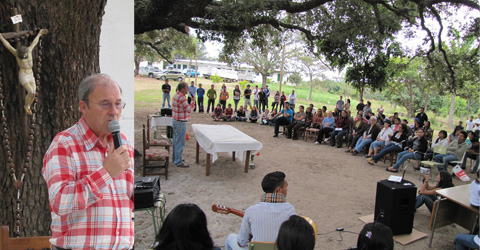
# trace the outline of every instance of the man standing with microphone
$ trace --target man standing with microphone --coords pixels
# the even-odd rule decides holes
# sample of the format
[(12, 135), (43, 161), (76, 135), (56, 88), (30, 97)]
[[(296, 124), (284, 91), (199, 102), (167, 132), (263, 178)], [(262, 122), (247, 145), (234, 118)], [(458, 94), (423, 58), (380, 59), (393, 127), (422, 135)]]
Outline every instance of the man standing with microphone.
[(193, 98), (189, 104), (185, 95), (189, 92), (188, 84), (184, 82), (180, 82), (177, 88), (177, 92), (174, 96), (172, 100), (172, 113), (173, 121), (172, 119), (173, 135), (173, 162), (176, 167), (188, 168), (190, 166), (183, 162), (182, 156), (183, 152), (186, 142), (186, 133), (188, 125), (188, 120), (192, 111), (195, 106), (195, 99)]
[(121, 89), (115, 81), (105, 74), (97, 74), (88, 77), (81, 82), (78, 91), (79, 104), (82, 117), (76, 124), (56, 135), (44, 157), (44, 166), (42, 172), (48, 187), (52, 223), (51, 227), (52, 235), (51, 242), (56, 250), (71, 249), (130, 249), (133, 245), (134, 229), (132, 220), (134, 175), (133, 174), (133, 147), (124, 134), (120, 134), (121, 142), (115, 142), (119, 148), (115, 148), (112, 136), (109, 130), (109, 122), (117, 122), (125, 105), (121, 98)]

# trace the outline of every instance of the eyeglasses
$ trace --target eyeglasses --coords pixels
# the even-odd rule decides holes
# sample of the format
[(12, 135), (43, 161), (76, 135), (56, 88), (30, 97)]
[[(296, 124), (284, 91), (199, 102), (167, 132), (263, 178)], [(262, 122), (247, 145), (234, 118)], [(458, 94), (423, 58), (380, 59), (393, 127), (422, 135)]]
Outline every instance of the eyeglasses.
[(92, 102), (88, 100), (86, 101), (93, 103), (97, 105), (103, 110), (109, 110), (113, 105), (116, 109), (120, 110), (125, 108), (126, 104), (125, 102), (121, 101), (120, 101), (113, 103), (106, 101), (105, 101), (98, 103)]

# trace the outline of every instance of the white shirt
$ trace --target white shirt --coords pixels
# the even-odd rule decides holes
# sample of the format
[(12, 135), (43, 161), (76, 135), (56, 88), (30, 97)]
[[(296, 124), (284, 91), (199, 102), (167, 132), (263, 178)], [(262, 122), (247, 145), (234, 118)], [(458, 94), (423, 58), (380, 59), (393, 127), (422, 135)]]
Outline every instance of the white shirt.
[(477, 183), (475, 179), (471, 184), (470, 187), (470, 203), (475, 206), (480, 206), (480, 183)]
[(444, 146), (447, 147), (448, 145), (448, 138), (445, 138), (441, 140), (438, 140), (438, 143), (437, 140), (434, 140), (432, 143), (432, 144), (431, 148), (433, 149), (438, 145)]
[(477, 124), (479, 125), (476, 125), (475, 130), (480, 130), (480, 118), (479, 118), (475, 120), (475, 124)]
[(259, 90), (258, 89), (254, 89), (252, 90), (253, 100), (258, 100), (258, 96)]
[(378, 140), (378, 138), (384, 140), (385, 140), (386, 145), (389, 141), (389, 137), (393, 135), (393, 129), (390, 127), (387, 129), (386, 130), (384, 126), (381, 131), (377, 138)]
[(296, 94), (290, 94), (289, 97), (289, 103), (291, 104), (295, 104), (296, 100), (296, 96), (297, 98)]
[(472, 131), (474, 127), (475, 123), (475, 121), (471, 120), (473, 121), (467, 120), (466, 123), (466, 131)]

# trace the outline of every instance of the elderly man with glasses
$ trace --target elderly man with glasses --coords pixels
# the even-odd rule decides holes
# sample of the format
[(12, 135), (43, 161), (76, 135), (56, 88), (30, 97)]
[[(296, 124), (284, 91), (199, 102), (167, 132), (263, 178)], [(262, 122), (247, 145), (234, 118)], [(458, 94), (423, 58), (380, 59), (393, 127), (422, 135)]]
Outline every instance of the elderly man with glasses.
[(88, 77), (81, 82), (78, 90), (80, 110), (83, 116), (76, 124), (56, 135), (44, 157), (44, 166), (42, 172), (48, 187), (50, 206), (52, 221), (51, 227), (52, 235), (50, 241), (56, 250), (69, 249), (131, 249), (133, 245), (134, 229), (132, 220), (134, 175), (133, 174), (133, 162), (134, 148), (125, 135), (121, 134), (122, 146), (115, 149), (112, 137), (108, 127), (110, 121), (119, 119), (125, 104), (121, 98), (121, 89), (116, 82), (107, 75), (97, 74)]

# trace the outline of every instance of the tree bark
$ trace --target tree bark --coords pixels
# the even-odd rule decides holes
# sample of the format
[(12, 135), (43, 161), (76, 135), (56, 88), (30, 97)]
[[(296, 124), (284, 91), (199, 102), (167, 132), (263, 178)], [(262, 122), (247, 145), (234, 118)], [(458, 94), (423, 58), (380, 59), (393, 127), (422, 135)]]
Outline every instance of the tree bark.
[(455, 101), (456, 96), (455, 92), (453, 92), (451, 97), (451, 101), (449, 114), (448, 123), (447, 125), (450, 130), (454, 129), (453, 128), (453, 117), (454, 113)]
[[(99, 71), (99, 50), (100, 28), (106, 0), (56, 1), (24, 1), (3, 0), (0, 4), (0, 33), (13, 32), (13, 26), (10, 18), (13, 8), (17, 8), (23, 19), (19, 30), (35, 30), (35, 35), (40, 28), (48, 29), (48, 34), (44, 35), (41, 42), (33, 51), (34, 74), (38, 83), (38, 101), (36, 105), (34, 137), (31, 161), (21, 191), (21, 201), (20, 236), (50, 235), (51, 218), (46, 184), (41, 174), (43, 157), (53, 138), (57, 133), (73, 125), (81, 116), (78, 109), (77, 89), (81, 80), (86, 76)], [(2, 79), (6, 121), (11, 151), (18, 179), (24, 168), (31, 117), (26, 115), (24, 108), (25, 91), (18, 81), (18, 67), (14, 56), (0, 43), (0, 68)], [(12, 179), (5, 155), (6, 149), (2, 142), (0, 148), (0, 206), (0, 225), (9, 225), (11, 237), (15, 227), (16, 200), (16, 190), (12, 184)], [(29, 46), (35, 36), (29, 36), (24, 45)], [(3, 143), (4, 131), (0, 135)]]
[(310, 76), (310, 88), (309, 95), (307, 100), (312, 100), (311, 95), (312, 97), (313, 88), (313, 83), (314, 85), (313, 81), (312, 77), (313, 79), (313, 74), (311, 71)]

